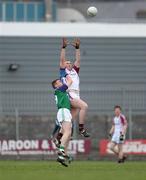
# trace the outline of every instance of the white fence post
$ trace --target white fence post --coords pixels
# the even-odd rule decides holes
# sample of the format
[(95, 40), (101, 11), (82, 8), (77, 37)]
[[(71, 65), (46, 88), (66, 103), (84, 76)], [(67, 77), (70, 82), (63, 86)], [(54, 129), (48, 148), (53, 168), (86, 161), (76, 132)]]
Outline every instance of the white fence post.
[(15, 108), (15, 112), (16, 124), (16, 140), (19, 140), (19, 115), (18, 108)]
[(129, 132), (129, 139), (133, 140), (131, 139), (133, 138), (132, 135), (132, 110), (133, 109), (129, 108), (129, 114), (128, 112), (129, 118), (129, 122), (128, 126)]

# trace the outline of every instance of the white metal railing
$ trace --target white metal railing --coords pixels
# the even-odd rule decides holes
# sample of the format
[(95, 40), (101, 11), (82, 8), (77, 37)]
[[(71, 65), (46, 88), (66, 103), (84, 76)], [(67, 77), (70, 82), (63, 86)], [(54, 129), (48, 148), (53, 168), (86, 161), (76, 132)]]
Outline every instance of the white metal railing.
[[(0, 100), (1, 100), (0, 104), (1, 114), (5, 115), (9, 115), (14, 114), (16, 107), (18, 112), (21, 115), (47, 115), (45, 114), (55, 115), (56, 111), (56, 107), (54, 99), (53, 91), (52, 90), (48, 90), (44, 88), (27, 88), (25, 89), (16, 88), (12, 89), (1, 89), (0, 92)], [(118, 104), (122, 106), (124, 112), (129, 112), (129, 111), (133, 114), (146, 114), (146, 89), (133, 90), (129, 89), (130, 90), (121, 89), (105, 90), (107, 89), (94, 90), (90, 89), (92, 90), (83, 90), (81, 93), (81, 98), (85, 100), (88, 103), (89, 107), (88, 113), (92, 115), (97, 114), (109, 114), (113, 112), (113, 107)]]

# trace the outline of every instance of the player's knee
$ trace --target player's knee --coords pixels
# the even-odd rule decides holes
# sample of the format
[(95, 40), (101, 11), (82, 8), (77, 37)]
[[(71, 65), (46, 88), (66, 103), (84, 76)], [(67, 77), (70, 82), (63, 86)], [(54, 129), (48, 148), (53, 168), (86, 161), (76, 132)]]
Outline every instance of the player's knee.
[(85, 102), (81, 108), (82, 109), (87, 110), (88, 108), (88, 106)]

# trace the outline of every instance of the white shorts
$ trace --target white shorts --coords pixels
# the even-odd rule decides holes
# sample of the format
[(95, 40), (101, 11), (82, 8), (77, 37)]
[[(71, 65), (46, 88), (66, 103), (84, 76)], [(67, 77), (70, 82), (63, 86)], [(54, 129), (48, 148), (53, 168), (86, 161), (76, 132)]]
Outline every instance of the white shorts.
[(60, 108), (57, 113), (57, 119), (60, 125), (63, 121), (69, 122), (72, 122), (72, 116), (69, 109), (65, 108)]
[(70, 99), (80, 99), (80, 95), (79, 92), (70, 91), (68, 92)]
[(121, 144), (125, 142), (124, 141), (120, 141), (120, 133), (121, 132), (117, 133), (118, 132), (114, 133), (111, 139), (111, 141), (117, 144)]

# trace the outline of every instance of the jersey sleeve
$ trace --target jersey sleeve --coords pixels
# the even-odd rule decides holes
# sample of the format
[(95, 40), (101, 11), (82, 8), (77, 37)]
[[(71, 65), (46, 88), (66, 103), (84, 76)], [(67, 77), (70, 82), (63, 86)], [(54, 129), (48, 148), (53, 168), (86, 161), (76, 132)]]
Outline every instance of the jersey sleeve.
[(68, 89), (68, 86), (65, 84), (62, 85), (62, 86), (58, 88), (59, 91), (64, 92)]
[(74, 65), (73, 66), (74, 70), (79, 74), (79, 72), (80, 68)]
[(60, 79), (67, 76), (68, 75), (65, 70), (65, 68), (60, 68)]
[(124, 115), (120, 115), (120, 117), (122, 125), (126, 125), (127, 123), (126, 117)]

